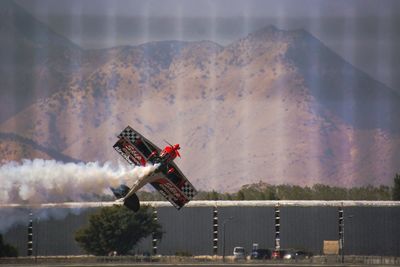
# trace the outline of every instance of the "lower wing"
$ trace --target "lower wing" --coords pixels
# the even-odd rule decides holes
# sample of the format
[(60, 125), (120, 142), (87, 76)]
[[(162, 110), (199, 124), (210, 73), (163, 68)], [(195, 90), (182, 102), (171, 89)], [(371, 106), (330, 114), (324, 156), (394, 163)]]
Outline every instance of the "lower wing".
[[(179, 187), (170, 180), (162, 173), (161, 174), (157, 174), (155, 175), (159, 178), (154, 180), (151, 184), (156, 190), (160, 192), (161, 195), (170, 202), (175, 208), (179, 210), (181, 208), (188, 202), (191, 200), (185, 192)], [(193, 187), (193, 190), (190, 190), (192, 195), (194, 196), (196, 192)]]

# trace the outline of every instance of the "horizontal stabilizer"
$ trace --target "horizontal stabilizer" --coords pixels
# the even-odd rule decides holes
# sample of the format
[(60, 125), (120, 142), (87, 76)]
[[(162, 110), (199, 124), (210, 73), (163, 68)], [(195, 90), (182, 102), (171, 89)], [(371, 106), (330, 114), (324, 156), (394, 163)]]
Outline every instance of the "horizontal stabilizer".
[(124, 200), (124, 205), (131, 210), (135, 212), (137, 212), (140, 208), (140, 202), (136, 194), (132, 194), (132, 195), (125, 199)]

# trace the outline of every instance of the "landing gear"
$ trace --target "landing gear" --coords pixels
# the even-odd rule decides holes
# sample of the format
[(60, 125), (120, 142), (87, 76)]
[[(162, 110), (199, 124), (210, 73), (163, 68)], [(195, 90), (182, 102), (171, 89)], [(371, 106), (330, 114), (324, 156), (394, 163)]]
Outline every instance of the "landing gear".
[(136, 194), (133, 194), (128, 198), (124, 200), (124, 205), (128, 208), (135, 212), (137, 212), (140, 208), (140, 202)]
[[(124, 200), (124, 205), (131, 210), (135, 212), (137, 212), (140, 208), (140, 202), (136, 194), (134, 194)], [(127, 186), (123, 184), (122, 183), (119, 187), (115, 188), (110, 188), (114, 195), (117, 199), (123, 198), (127, 195), (130, 190), (131, 189)]]

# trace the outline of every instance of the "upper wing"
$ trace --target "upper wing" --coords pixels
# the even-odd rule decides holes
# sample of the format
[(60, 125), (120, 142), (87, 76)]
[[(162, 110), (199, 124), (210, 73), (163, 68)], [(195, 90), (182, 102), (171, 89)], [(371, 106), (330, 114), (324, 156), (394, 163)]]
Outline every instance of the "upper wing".
[(139, 150), (146, 158), (150, 156), (150, 155), (153, 151), (157, 151), (158, 153), (162, 150), (159, 148), (139, 133), (129, 126), (128, 126), (117, 136), (120, 138), (125, 138), (130, 141), (133, 145), (139, 149)]
[(128, 140), (124, 138), (120, 138), (113, 146), (116, 151), (129, 163), (132, 165), (140, 165), (145, 166), (147, 161), (145, 157), (141, 154), (138, 151)]
[(157, 190), (169, 201), (173, 204), (173, 206), (179, 210), (182, 207), (188, 202), (197, 194), (197, 190), (193, 186), (173, 162), (168, 164), (174, 168), (174, 171), (172, 173), (168, 173), (165, 169), (163, 171), (156, 174), (158, 178), (154, 181), (150, 184)]
[(114, 149), (124, 158), (131, 164), (145, 166), (148, 158), (153, 151), (157, 151), (158, 153), (162, 150), (156, 146), (147, 139), (140, 134), (129, 126), (127, 126), (118, 136), (119, 140), (117, 142), (114, 146)]

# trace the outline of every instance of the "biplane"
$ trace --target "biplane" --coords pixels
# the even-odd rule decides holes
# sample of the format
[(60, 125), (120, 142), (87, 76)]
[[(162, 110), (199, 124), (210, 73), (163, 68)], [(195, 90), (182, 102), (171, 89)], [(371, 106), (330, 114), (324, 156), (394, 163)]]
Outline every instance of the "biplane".
[(197, 193), (197, 191), (185, 176), (179, 169), (173, 161), (176, 157), (180, 157), (179, 151), (180, 147), (178, 143), (174, 145), (169, 144), (162, 150), (128, 125), (118, 136), (118, 140), (113, 147), (128, 163), (134, 166), (145, 166), (152, 163), (157, 168), (153, 172), (146, 176), (142, 177), (135, 181), (131, 188), (123, 184), (116, 188), (111, 188), (114, 195), (118, 200), (116, 201), (122, 201), (124, 205), (135, 212), (139, 210), (140, 206), (140, 202), (136, 194), (138, 190), (148, 183), (149, 183), (166, 199), (178, 210), (191, 200)]

